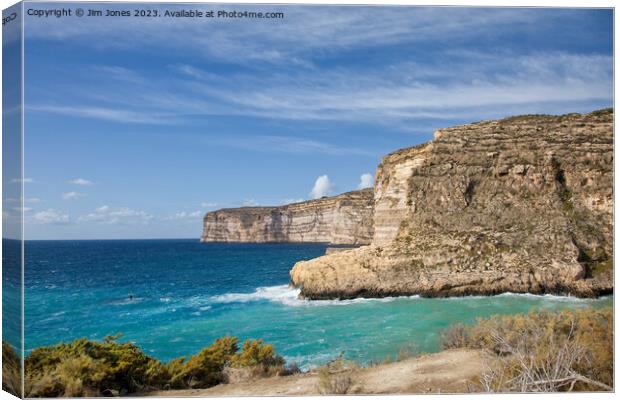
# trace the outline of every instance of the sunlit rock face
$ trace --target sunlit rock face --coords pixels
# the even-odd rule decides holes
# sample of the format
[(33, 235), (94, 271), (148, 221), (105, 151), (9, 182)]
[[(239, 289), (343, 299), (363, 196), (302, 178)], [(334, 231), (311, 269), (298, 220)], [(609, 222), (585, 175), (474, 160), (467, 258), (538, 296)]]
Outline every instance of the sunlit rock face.
[(370, 244), (373, 233), (373, 189), (365, 189), (335, 196), (275, 207), (248, 207), (225, 209), (207, 213), (204, 219), (204, 225), (201, 242), (249, 242), (253, 243), (282, 242), (349, 244)]
[(302, 295), (309, 298), (348, 298), (361, 296), (374, 297), (411, 294), (438, 296), (517, 292), (571, 294), (579, 296), (594, 296), (612, 292), (613, 228), (613, 115), (612, 110), (601, 110), (587, 115), (571, 114), (560, 116), (520, 116), (453, 127), (437, 131), (433, 140), (425, 144), (397, 151), (384, 157), (377, 171), (374, 190), (374, 233), (371, 245), (297, 263), (291, 272), (292, 283), (302, 288)]

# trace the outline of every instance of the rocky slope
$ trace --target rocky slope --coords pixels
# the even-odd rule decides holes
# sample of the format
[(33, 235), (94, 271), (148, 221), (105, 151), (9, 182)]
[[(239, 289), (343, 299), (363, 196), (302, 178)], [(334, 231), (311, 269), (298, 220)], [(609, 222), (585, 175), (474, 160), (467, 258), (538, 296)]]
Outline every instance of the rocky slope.
[(374, 235), (371, 245), (298, 263), (291, 272), (292, 283), (302, 288), (302, 295), (312, 299), (366, 297), (418, 294), (429, 296), (488, 294), (507, 292), (554, 293), (593, 296), (613, 291), (612, 267), (613, 250), (613, 111), (601, 110), (587, 115), (571, 114), (560, 116), (522, 116), (437, 130), (434, 140), (422, 145), (397, 151), (385, 157), (377, 169), (374, 192)]
[(373, 232), (373, 189), (365, 189), (335, 196), (276, 207), (248, 207), (225, 209), (206, 213), (201, 242), (251, 242), (255, 243), (276, 242), (320, 242), (336, 244), (370, 244)]

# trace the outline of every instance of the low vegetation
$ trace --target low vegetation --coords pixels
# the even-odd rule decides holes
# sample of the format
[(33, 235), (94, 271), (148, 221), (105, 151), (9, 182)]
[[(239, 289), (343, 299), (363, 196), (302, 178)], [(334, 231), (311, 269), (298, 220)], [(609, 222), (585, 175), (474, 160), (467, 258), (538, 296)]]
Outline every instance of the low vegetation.
[(319, 368), (318, 373), (318, 393), (326, 395), (340, 395), (350, 393), (354, 383), (353, 378), (355, 372), (358, 367), (352, 362), (345, 360), (342, 355), (338, 359), (334, 360)]
[[(188, 358), (183, 357), (164, 363), (147, 355), (134, 344), (117, 342), (118, 336), (104, 338), (101, 342), (82, 339), (36, 349), (25, 358), (25, 379), (24, 396), (29, 397), (53, 397), (110, 396), (164, 389), (206, 388), (228, 381), (228, 373), (250, 371), (244, 375), (246, 379), (261, 376), (292, 373), (296, 368), (286, 368), (284, 359), (276, 354), (274, 347), (259, 340), (247, 340), (239, 350), (237, 337), (225, 337), (217, 339), (214, 343)], [(22, 391), (11, 386), (19, 385), (19, 358), (8, 344), (3, 343), (3, 373), (5, 378), (3, 388), (14, 393)], [(16, 372), (16, 380), (12, 379)]]
[(609, 391), (613, 390), (613, 312), (611, 308), (597, 309), (588, 309), (558, 312), (540, 311), (525, 315), (497, 316), (477, 321), (473, 326), (455, 325), (442, 334), (443, 349), (468, 347), (487, 350), (489, 355), (486, 370), (480, 378), (480, 386), (473, 389), (494, 392)]
[(21, 389), (21, 383), (20, 360), (17, 354), (9, 344), (3, 341), (2, 346), (2, 389), (16, 396), (20, 397)]

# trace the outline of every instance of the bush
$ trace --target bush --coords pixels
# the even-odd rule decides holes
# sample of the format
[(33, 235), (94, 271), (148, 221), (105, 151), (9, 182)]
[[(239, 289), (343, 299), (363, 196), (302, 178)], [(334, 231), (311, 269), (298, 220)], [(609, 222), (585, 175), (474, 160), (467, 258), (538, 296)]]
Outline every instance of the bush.
[(590, 391), (601, 390), (612, 390), (613, 382), (613, 313), (611, 308), (597, 310), (589, 309), (553, 313), (545, 311), (525, 315), (499, 316), (477, 321), (474, 326), (454, 326), (442, 334), (442, 344), (444, 348), (465, 347), (487, 349), (493, 357), (481, 379), (482, 388), (487, 391), (502, 392), (508, 391), (537, 392), (584, 390)]
[(341, 394), (346, 394), (350, 392), (353, 386), (353, 374), (356, 367), (353, 363), (345, 361), (341, 355), (339, 358), (318, 369), (318, 388), (319, 393), (326, 395)]
[(236, 367), (248, 367), (261, 366), (265, 367), (276, 366), (284, 366), (284, 359), (276, 354), (274, 347), (272, 345), (264, 344), (263, 340), (248, 340), (244, 342), (241, 352), (232, 356), (232, 365)]
[[(25, 360), (26, 382), (26, 396), (36, 397), (121, 395), (141, 391), (164, 389), (206, 388), (226, 381), (226, 369), (233, 365), (239, 368), (260, 368), (265, 371), (275, 367), (283, 369), (284, 359), (276, 354), (273, 346), (264, 344), (260, 341), (246, 341), (240, 354), (236, 337), (225, 337), (217, 339), (214, 343), (189, 358), (181, 357), (164, 364), (142, 352), (138, 347), (131, 343), (117, 343), (118, 335), (105, 338), (101, 343), (84, 339), (78, 339), (72, 342), (35, 349)], [(7, 344), (3, 348), (4, 370), (19, 360)], [(5, 378), (5, 383), (11, 382)]]
[(174, 388), (206, 388), (215, 385), (224, 381), (224, 369), (230, 362), (233, 355), (238, 351), (237, 338), (233, 337), (224, 337), (218, 339), (210, 346), (205, 348), (195, 355), (190, 357), (185, 364), (182, 359), (173, 360), (171, 368), (174, 370), (175, 374), (171, 377), (170, 386)]
[(48, 397), (63, 396), (89, 396), (109, 391), (121, 393), (127, 393), (160, 387), (162, 382), (168, 378), (164, 374), (165, 369), (159, 361), (143, 353), (140, 348), (131, 343), (118, 343), (114, 340), (118, 337), (110, 337), (101, 342), (96, 342), (85, 339), (78, 339), (70, 343), (62, 343), (58, 345), (39, 348), (26, 357), (25, 365), (28, 381), (45, 381), (49, 384), (42, 385), (31, 382), (29, 386), (36, 387), (32, 395)]
[(231, 357), (230, 364), (226, 367), (224, 371), (226, 382), (233, 383), (251, 380), (260, 377), (264, 377), (276, 375), (286, 375), (288, 372), (284, 365), (285, 361), (282, 357), (277, 355), (272, 345), (264, 344), (263, 340), (248, 340), (244, 342), (241, 352), (235, 354)]
[(443, 349), (450, 349), (455, 348), (470, 347), (468, 332), (468, 328), (464, 325), (460, 323), (451, 325), (451, 326), (440, 334), (440, 342)]

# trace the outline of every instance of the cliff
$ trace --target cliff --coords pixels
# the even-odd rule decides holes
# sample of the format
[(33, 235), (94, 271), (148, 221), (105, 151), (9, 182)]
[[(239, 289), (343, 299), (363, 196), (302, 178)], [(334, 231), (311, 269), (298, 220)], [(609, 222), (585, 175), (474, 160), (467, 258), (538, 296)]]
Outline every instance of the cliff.
[(437, 131), (433, 140), (425, 144), (397, 151), (384, 157), (377, 170), (374, 191), (374, 235), (371, 245), (297, 263), (291, 272), (292, 283), (302, 288), (302, 296), (315, 299), (331, 298), (376, 297), (399, 295), (451, 296), (508, 292), (551, 293), (593, 296), (613, 292), (613, 111), (601, 110), (587, 115), (571, 114), (560, 116), (523, 116), (464, 125)]
[(373, 189), (367, 189), (334, 196), (276, 207), (248, 207), (225, 209), (206, 213), (201, 242), (252, 242), (256, 243), (275, 242), (321, 242), (335, 244), (370, 244), (373, 232)]

